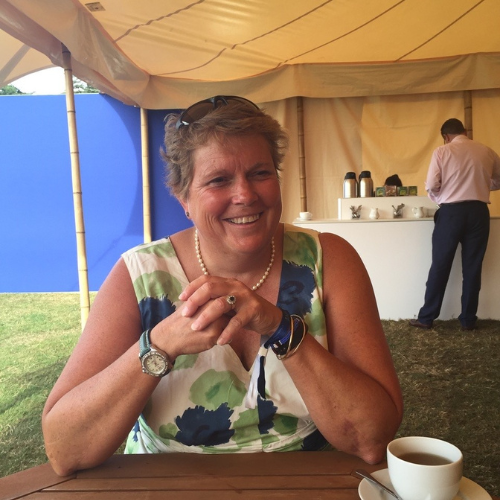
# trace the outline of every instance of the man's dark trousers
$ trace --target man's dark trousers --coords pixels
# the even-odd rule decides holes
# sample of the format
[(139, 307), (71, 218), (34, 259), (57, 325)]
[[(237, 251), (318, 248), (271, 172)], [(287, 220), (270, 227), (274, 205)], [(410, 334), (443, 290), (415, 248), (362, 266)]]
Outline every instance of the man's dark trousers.
[(432, 262), (427, 281), (424, 305), (419, 311), (418, 320), (425, 324), (430, 324), (439, 316), (450, 272), (458, 244), (462, 245), (462, 296), (461, 313), (458, 319), (465, 328), (475, 326), (481, 282), (481, 276), (482, 264), (488, 242), (490, 223), (489, 210), (487, 204), (479, 201), (466, 201), (457, 203), (442, 204), (436, 212), (434, 219), (435, 225), (432, 237)]

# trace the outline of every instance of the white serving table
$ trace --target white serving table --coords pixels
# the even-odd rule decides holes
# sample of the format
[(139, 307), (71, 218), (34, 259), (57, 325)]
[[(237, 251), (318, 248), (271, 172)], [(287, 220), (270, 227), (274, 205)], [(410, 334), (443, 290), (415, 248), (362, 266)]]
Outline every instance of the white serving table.
[[(431, 239), (434, 223), (431, 217), (419, 219), (410, 217), (399, 219), (380, 219), (373, 221), (369, 219), (347, 220), (330, 219), (305, 221), (297, 219), (293, 222), (296, 226), (314, 229), (321, 232), (329, 232), (339, 235), (352, 244), (359, 254), (365, 265), (372, 281), (381, 319), (408, 319), (416, 317), (423, 301), (428, 273), (431, 262)], [(478, 318), (500, 320), (500, 218), (491, 218), (490, 238), (483, 266), (482, 281), (478, 313)], [(460, 313), (461, 281), (461, 259), (459, 246), (451, 272), (439, 319), (445, 320), (457, 318)], [(352, 199), (351, 204), (361, 204), (365, 199)], [(376, 198), (371, 198), (372, 203), (376, 203)]]

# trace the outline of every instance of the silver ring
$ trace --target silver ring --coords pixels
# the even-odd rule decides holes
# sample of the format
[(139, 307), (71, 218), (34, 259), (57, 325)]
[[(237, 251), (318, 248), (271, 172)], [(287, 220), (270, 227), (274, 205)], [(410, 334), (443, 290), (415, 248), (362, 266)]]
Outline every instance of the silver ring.
[(231, 306), (231, 310), (232, 308), (233, 310), (236, 303), (236, 297), (233, 295), (229, 295), (226, 298), (226, 302)]

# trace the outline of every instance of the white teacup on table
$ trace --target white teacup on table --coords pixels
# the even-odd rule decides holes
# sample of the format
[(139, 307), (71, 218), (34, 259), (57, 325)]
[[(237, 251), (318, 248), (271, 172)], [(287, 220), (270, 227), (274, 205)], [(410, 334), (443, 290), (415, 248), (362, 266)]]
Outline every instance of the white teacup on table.
[(387, 460), (389, 475), (393, 488), (402, 500), (452, 500), (458, 492), (463, 468), (463, 457), (461, 451), (454, 445), (445, 441), (433, 438), (416, 436), (394, 439), (387, 447)]
[(300, 219), (305, 220), (311, 220), (312, 218), (312, 213), (310, 212), (300, 212), (299, 215)]

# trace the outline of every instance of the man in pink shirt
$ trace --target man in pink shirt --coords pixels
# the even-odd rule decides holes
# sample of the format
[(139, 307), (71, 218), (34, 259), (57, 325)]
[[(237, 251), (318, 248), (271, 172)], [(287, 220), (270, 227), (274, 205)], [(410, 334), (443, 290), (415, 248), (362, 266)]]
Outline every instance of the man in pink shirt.
[(474, 330), (476, 325), (482, 265), (488, 242), (490, 221), (488, 205), (490, 191), (500, 189), (500, 158), (493, 150), (468, 138), (464, 126), (460, 120), (453, 118), (446, 121), (440, 129), (445, 145), (437, 148), (433, 153), (426, 181), (426, 188), (429, 198), (440, 205), (434, 217), (435, 225), (432, 237), (432, 262), (428, 277), (423, 307), (419, 311), (418, 318), (410, 320), (411, 326), (427, 329), (432, 328), (433, 322), (439, 315), (449, 276), (458, 244), (462, 246), (462, 270), (463, 276), (461, 313), (458, 318), (464, 330)]

